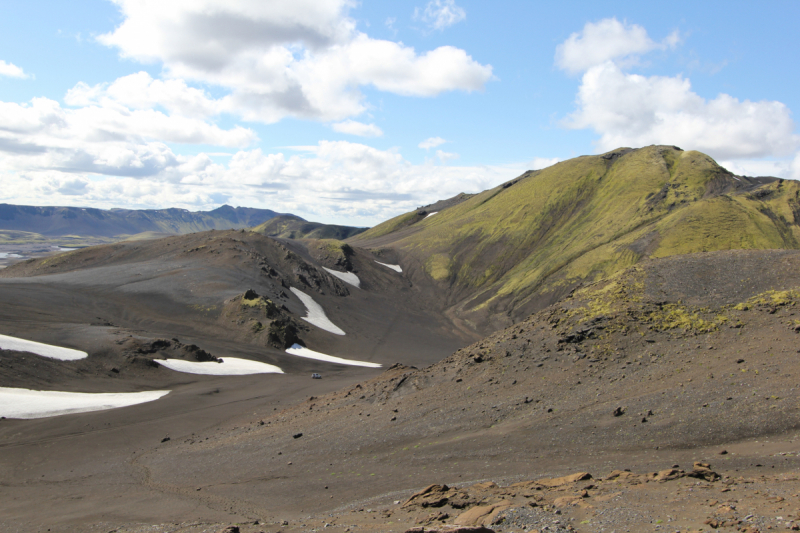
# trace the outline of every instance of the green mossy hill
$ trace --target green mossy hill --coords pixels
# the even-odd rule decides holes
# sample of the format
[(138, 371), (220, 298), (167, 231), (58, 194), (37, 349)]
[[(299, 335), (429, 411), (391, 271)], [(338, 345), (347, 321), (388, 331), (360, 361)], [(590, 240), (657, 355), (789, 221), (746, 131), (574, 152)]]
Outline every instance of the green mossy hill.
[(329, 225), (313, 222), (309, 222), (299, 217), (291, 215), (281, 215), (251, 229), (251, 231), (273, 237), (292, 239), (346, 239), (364, 231), (368, 228), (361, 228), (345, 226)]
[(475, 196), (472, 194), (460, 193), (456, 196), (417, 208), (415, 211), (398, 216), (388, 220), (360, 234), (359, 239), (373, 239), (381, 237), (411, 226), (433, 214), (438, 214), (439, 212), (459, 204)]
[[(668, 146), (652, 146), (639, 149), (619, 149), (602, 155), (578, 157), (538, 171), (529, 171), (515, 180), (473, 196), (427, 219), (417, 211), (399, 216), (363, 233), (349, 242), (367, 247), (374, 241), (394, 248), (422, 266), (430, 277), (461, 296), (455, 304), (457, 314), (508, 315), (519, 318), (549, 303), (542, 295), (569, 292), (570, 286), (605, 278), (648, 257), (660, 257), (697, 252), (736, 249), (796, 249), (800, 240), (800, 184), (793, 181), (735, 176), (704, 154)], [(396, 231), (413, 224), (414, 231)]]

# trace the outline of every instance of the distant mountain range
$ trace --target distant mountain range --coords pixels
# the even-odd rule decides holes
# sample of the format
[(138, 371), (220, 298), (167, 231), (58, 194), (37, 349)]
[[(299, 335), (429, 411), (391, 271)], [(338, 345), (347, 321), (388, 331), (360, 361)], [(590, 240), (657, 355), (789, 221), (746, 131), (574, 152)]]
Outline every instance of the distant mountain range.
[(214, 229), (219, 230), (244, 228), (258, 225), (280, 214), (271, 210), (237, 207), (225, 205), (209, 212), (193, 212), (183, 209), (174, 208), (158, 210), (99, 209), (72, 207), (42, 207), (0, 204), (0, 230), (27, 232), (49, 237), (75, 236), (112, 238), (134, 235), (146, 232), (182, 234)]

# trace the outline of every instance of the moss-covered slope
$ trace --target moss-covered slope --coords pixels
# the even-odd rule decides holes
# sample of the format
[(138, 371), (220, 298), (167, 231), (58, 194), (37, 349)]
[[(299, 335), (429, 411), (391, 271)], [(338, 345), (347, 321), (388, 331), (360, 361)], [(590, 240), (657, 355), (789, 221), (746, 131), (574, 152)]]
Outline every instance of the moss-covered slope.
[(499, 314), (517, 318), (552, 302), (546, 295), (563, 295), (580, 282), (606, 277), (645, 258), (714, 250), (798, 248), (800, 196), (799, 183), (771, 178), (750, 178), (735, 176), (702, 153), (665, 146), (652, 146), (635, 150), (621, 149), (601, 155), (576, 158), (539, 171), (529, 172), (512, 181), (472, 197), (425, 219), (415, 212), (399, 216), (357, 236), (351, 242), (358, 246), (391, 246), (444, 287), (450, 288), (455, 312), (479, 324)]

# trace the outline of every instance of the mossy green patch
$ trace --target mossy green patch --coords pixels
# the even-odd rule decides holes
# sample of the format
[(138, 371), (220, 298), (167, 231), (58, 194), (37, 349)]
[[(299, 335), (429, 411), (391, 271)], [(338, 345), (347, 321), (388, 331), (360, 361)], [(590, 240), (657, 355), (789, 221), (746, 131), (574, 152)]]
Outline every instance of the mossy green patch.
[(383, 236), (408, 226), (424, 218), (417, 211), (413, 211), (393, 218), (378, 225), (358, 235), (358, 239), (361, 240), (371, 239)]
[(708, 316), (708, 310), (702, 309), (693, 309), (687, 306), (679, 304), (667, 304), (657, 310), (651, 312), (646, 315), (646, 322), (650, 322), (654, 329), (661, 330), (679, 329), (701, 333), (707, 333), (718, 330), (720, 326), (728, 322), (729, 318), (723, 314), (717, 314), (712, 316)]
[(244, 298), (243, 296), (240, 303), (242, 307), (251, 308), (259, 308), (264, 310), (264, 315), (268, 318), (273, 318), (279, 314), (279, 310), (273, 301), (262, 296), (251, 299)]
[(641, 301), (644, 287), (643, 272), (638, 266), (616, 273), (607, 279), (577, 290), (573, 295), (573, 301), (584, 302), (567, 313), (567, 316), (581, 315), (584, 320), (592, 319), (601, 316), (607, 316), (622, 312), (631, 305)]
[(770, 290), (752, 297), (745, 302), (740, 303), (733, 307), (737, 310), (745, 311), (757, 306), (763, 306), (776, 307), (790, 305), (795, 305), (800, 299), (800, 290), (796, 289), (791, 289), (787, 290)]
[(450, 272), (449, 268), (450, 264), (450, 258), (445, 254), (434, 254), (426, 261), (425, 266), (426, 270), (431, 277), (437, 281), (441, 281), (446, 279), (450, 276)]

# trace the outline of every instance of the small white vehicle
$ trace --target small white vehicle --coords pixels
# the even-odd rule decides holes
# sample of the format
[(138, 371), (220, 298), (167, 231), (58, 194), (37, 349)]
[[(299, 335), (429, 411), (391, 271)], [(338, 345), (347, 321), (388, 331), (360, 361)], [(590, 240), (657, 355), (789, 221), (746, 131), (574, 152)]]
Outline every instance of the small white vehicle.
[(312, 373), (312, 379), (320, 379), (323, 377), (318, 373)]

